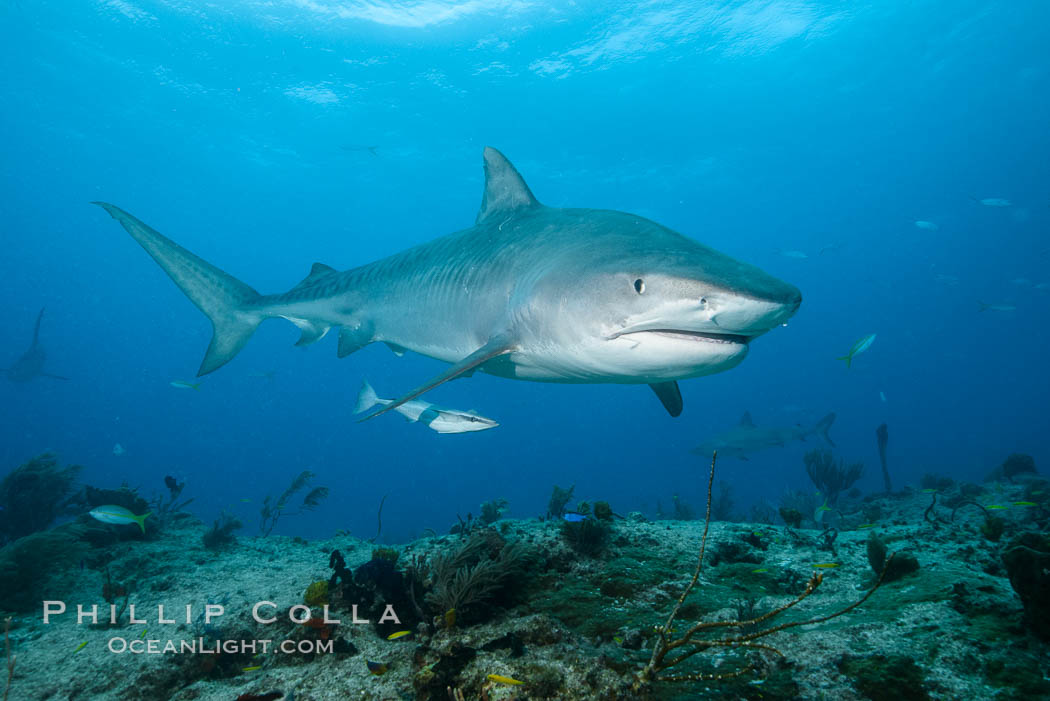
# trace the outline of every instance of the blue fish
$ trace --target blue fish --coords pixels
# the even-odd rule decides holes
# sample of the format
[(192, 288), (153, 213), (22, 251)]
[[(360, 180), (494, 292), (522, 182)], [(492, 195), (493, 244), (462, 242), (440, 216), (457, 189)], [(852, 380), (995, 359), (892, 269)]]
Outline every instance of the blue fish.
[(581, 522), (587, 519), (586, 515), (576, 512), (566, 512), (563, 516), (564, 520), (571, 523)]

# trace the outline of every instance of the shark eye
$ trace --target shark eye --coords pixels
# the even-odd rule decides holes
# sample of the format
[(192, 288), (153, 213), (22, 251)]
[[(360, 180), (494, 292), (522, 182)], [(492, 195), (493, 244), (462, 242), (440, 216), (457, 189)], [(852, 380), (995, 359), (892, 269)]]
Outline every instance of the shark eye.
[(634, 288), (638, 294), (643, 294), (645, 290), (645, 283), (641, 278), (637, 278), (633, 284)]
[(708, 301), (705, 297), (701, 297), (699, 301), (701, 308), (706, 308), (708, 303)]

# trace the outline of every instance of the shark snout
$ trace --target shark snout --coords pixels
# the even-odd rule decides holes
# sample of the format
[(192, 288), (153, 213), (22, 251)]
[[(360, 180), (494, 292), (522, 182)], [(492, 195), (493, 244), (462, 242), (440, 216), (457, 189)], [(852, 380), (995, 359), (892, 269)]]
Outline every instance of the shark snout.
[(788, 321), (800, 307), (802, 299), (801, 292), (792, 286), (784, 283), (785, 290), (774, 298), (768, 297), (760, 298), (738, 297), (727, 303), (713, 315), (711, 321), (718, 327), (726, 332), (752, 337), (760, 335)]

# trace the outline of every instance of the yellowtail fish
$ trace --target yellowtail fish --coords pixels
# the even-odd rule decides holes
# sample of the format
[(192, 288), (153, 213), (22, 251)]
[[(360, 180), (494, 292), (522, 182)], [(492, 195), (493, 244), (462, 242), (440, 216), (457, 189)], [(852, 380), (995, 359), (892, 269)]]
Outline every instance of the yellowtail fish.
[(506, 676), (495, 674), (490, 674), (486, 677), (491, 681), (502, 684), (509, 685), (523, 685), (525, 682)]
[(623, 638), (618, 636), (614, 636), (612, 640), (618, 644), (622, 644), (623, 642)]
[(758, 574), (759, 573), (767, 573), (770, 571), (766, 568), (761, 568), (753, 570), (752, 569), (752, 573)]
[(826, 569), (830, 569), (840, 567), (840, 563), (836, 563), (832, 562), (833, 563), (815, 563), (811, 565), (813, 568)]
[(179, 389), (191, 389), (199, 392), (202, 383), (192, 383), (185, 381), (180, 380), (176, 380), (169, 383), (172, 387)]
[(87, 646), (88, 642), (89, 641), (85, 641), (83, 642), (77, 646), (73, 652), (74, 653), (78, 652)]
[(935, 493), (939, 491), (936, 489), (931, 488), (927, 488), (922, 490), (923, 493)]
[(996, 504), (992, 505), (988, 505), (984, 508), (991, 510), (1003, 510), (1007, 508), (1008, 507), (1001, 505)]
[(878, 524), (870, 523), (872, 524), (863, 524), (857, 527), (857, 530), (874, 528), (878, 526)]
[(1026, 506), (1024, 507), (1033, 506), (1037, 506), (1038, 504), (1034, 502), (1026, 501), (1017, 501), (1012, 503), (1015, 506)]
[(123, 525), (134, 523), (138, 524), (142, 532), (145, 533), (144, 520), (149, 516), (151, 512), (140, 515), (136, 515), (126, 508), (122, 506), (114, 505), (106, 505), (97, 507), (88, 513), (93, 518), (104, 523)]
[(366, 663), (369, 672), (376, 676), (380, 676), (386, 673), (388, 666), (384, 663), (368, 660)]
[(252, 500), (249, 498), (241, 498), (239, 501), (242, 503), (251, 503)]
[(411, 635), (411, 631), (404, 630), (402, 631), (398, 631), (388, 635), (386, 639), (389, 641), (396, 640), (406, 636)]
[(144, 639), (146, 635), (148, 630), (147, 628), (143, 628), (143, 629), (139, 637), (140, 639)]
[(872, 333), (867, 335), (855, 342), (847, 354), (836, 359), (847, 361), (847, 368), (851, 368), (851, 363), (853, 358), (869, 349), (876, 338), (876, 334)]
[(242, 668), (242, 672), (248, 672), (260, 670), (263, 667), (260, 665), (253, 665), (255, 666), (250, 666)]

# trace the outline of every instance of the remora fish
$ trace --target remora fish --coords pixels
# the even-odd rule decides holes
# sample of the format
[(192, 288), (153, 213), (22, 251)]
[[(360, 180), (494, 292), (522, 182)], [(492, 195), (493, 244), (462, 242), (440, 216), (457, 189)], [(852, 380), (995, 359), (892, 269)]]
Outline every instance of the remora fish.
[(452, 367), (365, 418), (393, 410), (446, 381), (481, 370), (502, 377), (545, 382), (649, 384), (672, 416), (680, 414), (683, 402), (676, 381), (729, 370), (744, 360), (750, 341), (787, 321), (801, 305), (800, 290), (752, 266), (738, 261), (639, 216), (607, 210), (543, 207), (510, 162), (494, 148), (484, 149), (485, 182), (481, 209), (472, 227), (343, 273), (317, 262), (303, 281), (284, 294), (263, 295), (193, 254), (114, 205), (99, 202), (157, 262), (213, 324), (214, 333), (198, 374), (207, 374), (226, 364), (241, 350), (262, 320), (279, 317), (293, 322), (302, 332), (298, 345), (312, 344), (338, 326), (340, 358), (379, 340), (398, 352), (409, 350), (451, 363)]
[[(394, 409), (411, 422), (419, 422), (439, 433), (462, 433), (479, 431), (497, 427), (497, 422), (470, 411), (463, 411), (443, 408), (421, 400), (411, 400)], [(385, 405), (390, 403), (394, 400), (379, 398), (375, 391), (367, 381), (363, 381), (358, 395), (354, 413), (362, 413), (378, 404)]]
[(12, 381), (21, 383), (28, 382), (37, 377), (47, 377), (55, 379), (67, 380), (68, 378), (44, 372), (43, 368), (46, 360), (46, 354), (39, 342), (40, 328), (45, 309), (43, 307), (38, 314), (34, 329), (33, 341), (30, 347), (10, 368), (4, 369), (0, 368), (0, 372), (6, 373), (7, 377)]
[(749, 412), (745, 412), (737, 426), (724, 433), (714, 437), (689, 452), (708, 457), (717, 449), (719, 457), (735, 457), (745, 460), (752, 453), (775, 447), (782, 447), (794, 440), (805, 441), (810, 435), (818, 435), (831, 446), (835, 445), (828, 432), (836, 417), (835, 413), (831, 412), (811, 427), (796, 426), (779, 428), (773, 427), (756, 427)]

